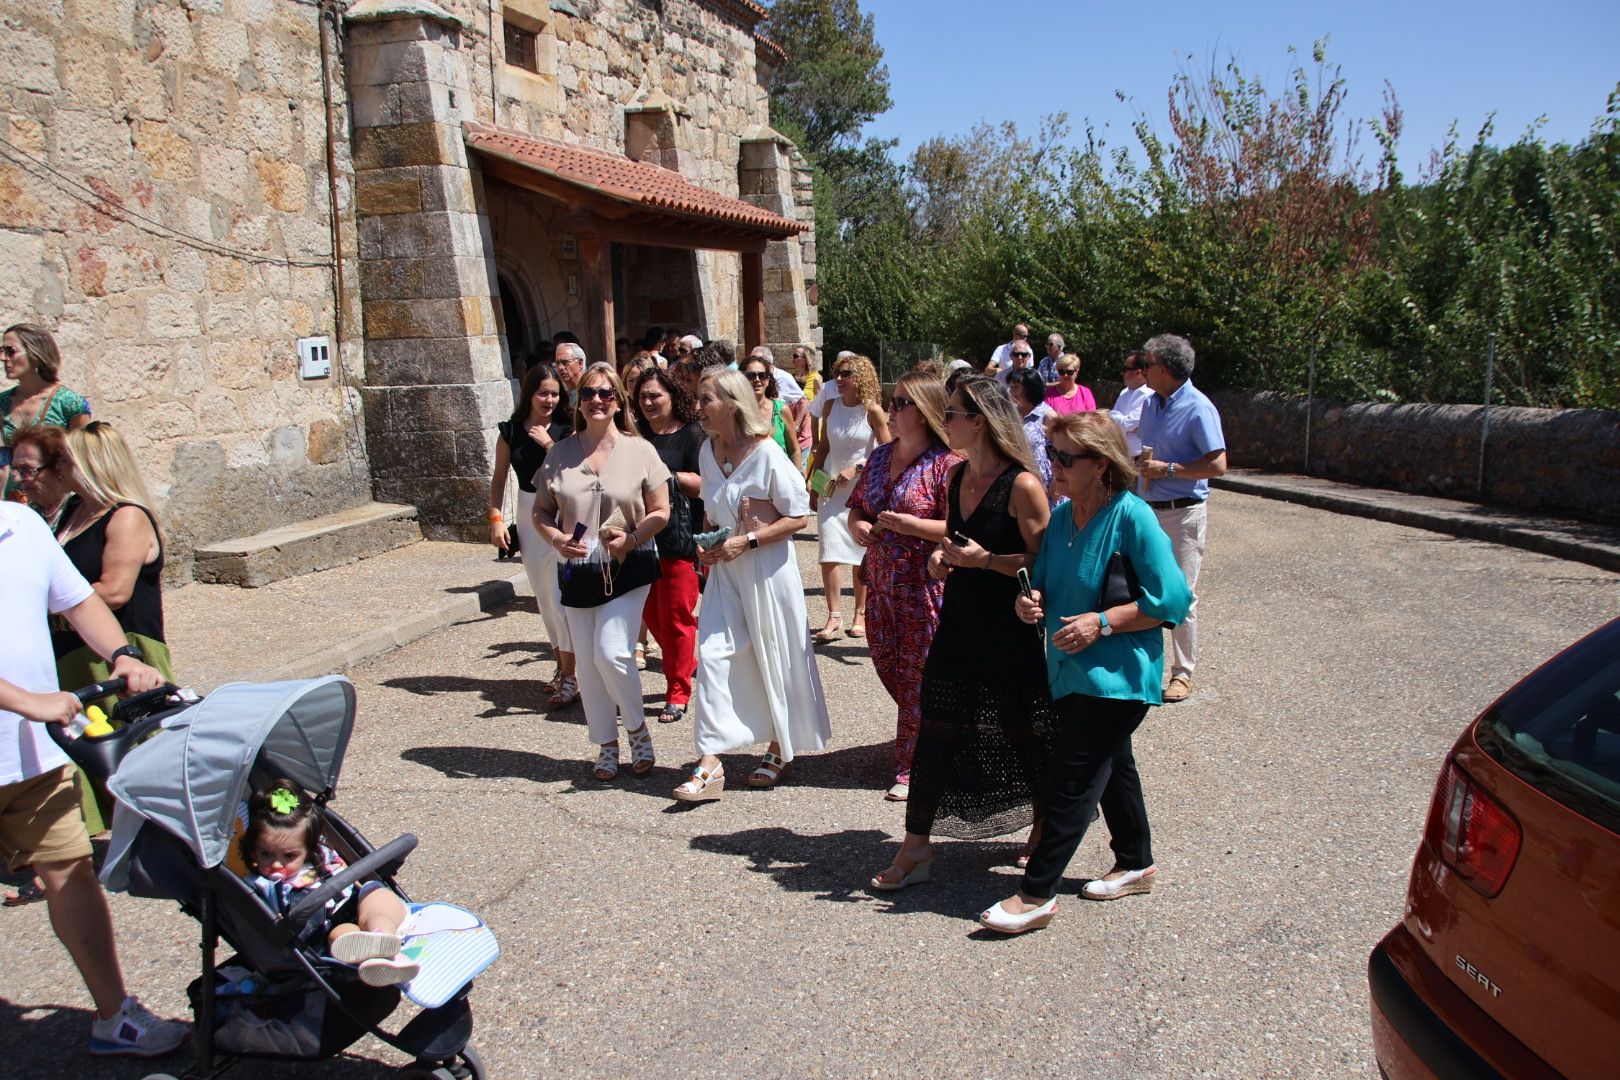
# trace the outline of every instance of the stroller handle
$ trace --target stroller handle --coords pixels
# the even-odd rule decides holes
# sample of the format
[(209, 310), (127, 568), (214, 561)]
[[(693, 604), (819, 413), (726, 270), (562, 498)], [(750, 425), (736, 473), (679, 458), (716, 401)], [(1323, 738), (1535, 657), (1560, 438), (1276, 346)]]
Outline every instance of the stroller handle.
[[(55, 723), (45, 725), (49, 736), (87, 774), (104, 781), (114, 770), (124, 754), (158, 726), (166, 714), (143, 714), (142, 707), (161, 701), (179, 689), (172, 684), (166, 683), (161, 687), (121, 700), (114, 710), (115, 717), (130, 711), (136, 717), (133, 721), (108, 734), (70, 736), (66, 727)], [(118, 676), (71, 692), (83, 705), (127, 690), (127, 679)]]
[(123, 692), (127, 687), (127, 679), (120, 677), (116, 677), (70, 692), (80, 700), (81, 705), (87, 705), (96, 700)]

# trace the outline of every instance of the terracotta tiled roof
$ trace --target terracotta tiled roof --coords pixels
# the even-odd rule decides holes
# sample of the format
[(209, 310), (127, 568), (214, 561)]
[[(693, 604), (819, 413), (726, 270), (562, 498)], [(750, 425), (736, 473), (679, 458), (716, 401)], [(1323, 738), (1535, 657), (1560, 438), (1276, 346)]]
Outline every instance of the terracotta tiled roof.
[(785, 239), (807, 230), (806, 226), (738, 199), (716, 193), (691, 183), (672, 170), (605, 151), (560, 143), (474, 122), (463, 124), (465, 142), (471, 150), (500, 158), (617, 201), (708, 223), (757, 231), (775, 239)]
[(786, 61), (786, 52), (779, 44), (765, 34), (756, 31), (754, 35), (756, 49), (762, 49), (774, 57), (778, 63)]

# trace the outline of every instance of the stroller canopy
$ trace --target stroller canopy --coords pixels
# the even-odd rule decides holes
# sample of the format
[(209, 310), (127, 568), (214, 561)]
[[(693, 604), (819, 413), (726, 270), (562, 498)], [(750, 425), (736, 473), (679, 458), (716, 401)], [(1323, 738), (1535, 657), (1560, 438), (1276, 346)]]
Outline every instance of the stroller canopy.
[(354, 723), (356, 696), (352, 684), (342, 676), (258, 684), (234, 683), (220, 687), (202, 701), (163, 720), (161, 732), (130, 751), (107, 783), (118, 802), (113, 835), (102, 876), (109, 889), (126, 886), (128, 851), (143, 822), (151, 822), (186, 842), (200, 867), (216, 867), (225, 857), (236, 826), (236, 814), (256, 761), (273, 775), (286, 777), (312, 793), (330, 793), (336, 782)]

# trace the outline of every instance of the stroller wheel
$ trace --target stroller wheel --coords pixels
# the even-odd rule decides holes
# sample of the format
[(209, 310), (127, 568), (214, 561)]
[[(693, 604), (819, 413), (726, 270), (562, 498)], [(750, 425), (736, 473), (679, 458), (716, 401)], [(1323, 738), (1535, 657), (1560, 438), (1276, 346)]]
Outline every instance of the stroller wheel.
[(472, 1046), (468, 1045), (453, 1061), (441, 1063), (425, 1060), (419, 1060), (401, 1071), (402, 1080), (483, 1080), (487, 1075), (481, 1057)]
[(173, 1074), (161, 1073), (147, 1074), (142, 1080), (179, 1080)]

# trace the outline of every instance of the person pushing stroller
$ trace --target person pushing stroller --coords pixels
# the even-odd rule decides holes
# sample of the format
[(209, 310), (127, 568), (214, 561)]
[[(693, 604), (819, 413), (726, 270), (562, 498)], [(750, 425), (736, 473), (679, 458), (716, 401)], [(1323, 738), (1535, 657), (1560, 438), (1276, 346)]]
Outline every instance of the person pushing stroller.
[[(251, 874), (247, 881), (278, 916), (288, 913), (302, 892), (311, 889), (347, 866), (323, 841), (320, 811), (312, 799), (291, 780), (280, 778), (253, 792), (247, 802), (247, 823), (239, 842), (239, 851)], [(311, 919), (303, 931), (310, 939), (327, 927), (326, 941), (332, 958), (357, 966), (361, 981), (376, 988), (409, 982), (420, 972), (417, 962), (401, 954), (402, 940), (398, 932), (408, 913), (402, 901), (383, 882), (374, 880), (346, 889), (326, 905), (326, 918)]]

